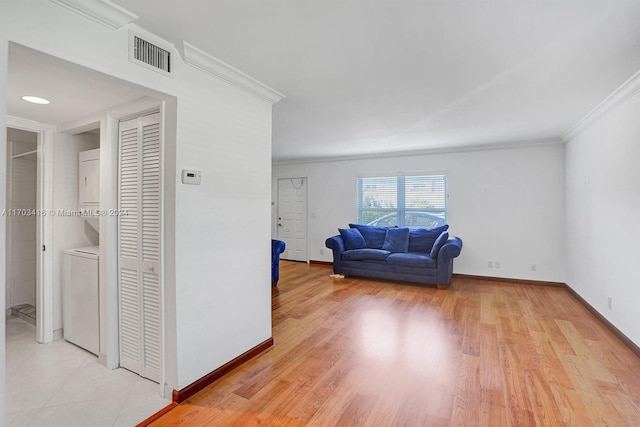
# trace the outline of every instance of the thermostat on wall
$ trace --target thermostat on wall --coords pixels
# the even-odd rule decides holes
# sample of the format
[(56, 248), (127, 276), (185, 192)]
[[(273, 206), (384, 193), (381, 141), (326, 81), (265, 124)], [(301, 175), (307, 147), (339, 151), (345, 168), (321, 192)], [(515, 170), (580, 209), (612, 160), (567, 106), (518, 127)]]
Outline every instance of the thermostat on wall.
[(182, 172), (182, 183), (185, 184), (197, 185), (201, 184), (201, 171), (183, 169)]

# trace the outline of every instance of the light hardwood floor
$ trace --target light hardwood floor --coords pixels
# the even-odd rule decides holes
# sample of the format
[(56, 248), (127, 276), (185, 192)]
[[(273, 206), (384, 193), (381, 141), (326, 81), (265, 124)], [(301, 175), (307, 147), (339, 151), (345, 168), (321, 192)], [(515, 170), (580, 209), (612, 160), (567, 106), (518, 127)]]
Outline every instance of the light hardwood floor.
[(331, 267), (282, 261), (279, 291), (273, 298), (273, 347), (229, 374), (155, 422), (153, 426), (227, 426), (260, 425), (289, 426), (565, 426), (640, 426), (640, 359), (597, 320), (563, 288), (512, 284), (455, 278), (448, 290), (399, 283), (350, 278), (331, 279)]

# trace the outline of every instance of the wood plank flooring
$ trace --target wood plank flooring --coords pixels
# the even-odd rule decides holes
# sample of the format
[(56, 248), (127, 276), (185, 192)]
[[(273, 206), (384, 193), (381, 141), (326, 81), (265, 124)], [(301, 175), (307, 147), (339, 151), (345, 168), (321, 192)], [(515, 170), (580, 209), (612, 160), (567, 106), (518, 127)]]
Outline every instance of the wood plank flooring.
[(330, 266), (282, 261), (279, 292), (272, 297), (274, 346), (157, 420), (152, 426), (476, 426), (640, 426), (640, 359), (563, 288), (513, 284), (455, 278), (448, 290), (401, 283), (349, 278), (332, 280)]

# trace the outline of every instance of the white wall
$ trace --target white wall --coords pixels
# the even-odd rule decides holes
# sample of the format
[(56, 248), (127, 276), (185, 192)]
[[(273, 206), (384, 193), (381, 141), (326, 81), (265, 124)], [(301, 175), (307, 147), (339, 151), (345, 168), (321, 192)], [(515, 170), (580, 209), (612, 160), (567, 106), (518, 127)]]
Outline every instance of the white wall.
[[(63, 210), (78, 211), (78, 152), (100, 147), (99, 135), (87, 133), (75, 135), (56, 133), (53, 149), (54, 161), (53, 180), (53, 207), (55, 211)], [(53, 302), (54, 332), (62, 328), (62, 286), (63, 250), (74, 248), (99, 245), (99, 237), (97, 233), (83, 218), (74, 216), (65, 216), (60, 214), (52, 217), (53, 239), (52, 252), (54, 277), (53, 278)]]
[[(175, 124), (175, 130), (166, 133), (166, 145), (176, 149), (175, 169), (164, 171), (175, 180), (175, 185), (165, 185), (165, 196), (170, 211), (164, 218), (175, 219), (175, 242), (165, 238), (165, 264), (170, 273), (164, 277), (176, 282), (166, 283), (165, 306), (173, 311), (165, 314), (166, 329), (173, 335), (167, 346), (167, 382), (170, 388), (180, 389), (269, 338), (271, 333), (269, 198), (271, 171), (271, 104), (187, 65), (176, 55), (174, 66), (174, 78), (170, 78), (131, 63), (127, 59), (128, 29), (111, 30), (46, 0), (25, 0), (4, 6), (3, 14), (6, 22), (0, 35), (0, 44), (4, 53), (9, 40), (177, 98), (177, 112), (166, 120)], [(178, 182), (183, 167), (202, 170), (202, 186), (188, 186)], [(3, 89), (6, 83), (6, 55), (0, 55), (0, 67)]]
[[(274, 174), (272, 200), (277, 203), (276, 178), (308, 176), (309, 224), (309, 258), (313, 260), (332, 261), (331, 251), (324, 246), (325, 238), (338, 233), (336, 229), (356, 220), (356, 175), (361, 174), (395, 174), (399, 172), (415, 172), (419, 173), (446, 172), (448, 176), (450, 234), (458, 236), (463, 240), (463, 252), (454, 262), (454, 273), (547, 281), (564, 282), (564, 146), (559, 143), (519, 148), (508, 148), (424, 155), (308, 163), (274, 165)], [(488, 268), (488, 260), (500, 262), (502, 268)], [(529, 270), (532, 263), (537, 264), (537, 271)]]
[[(637, 267), (640, 259), (640, 189), (640, 94), (640, 80), (637, 75), (623, 90), (634, 95), (628, 98), (623, 97), (605, 112), (601, 109), (597, 110), (588, 124), (568, 141), (566, 151), (566, 185), (567, 269), (567, 284), (572, 288), (631, 340), (640, 346), (640, 327), (637, 304), (640, 299), (640, 271)], [(607, 297), (612, 297), (612, 307), (608, 307)]]
[(210, 78), (194, 69), (184, 69), (185, 73), (193, 84), (178, 97), (177, 158), (178, 169), (197, 169), (202, 171), (202, 184), (198, 186), (178, 184), (176, 196), (176, 297), (178, 364), (183, 369), (179, 387), (184, 387), (202, 376), (204, 371), (219, 367), (271, 336), (270, 233), (271, 127), (271, 106), (230, 86), (212, 83)]

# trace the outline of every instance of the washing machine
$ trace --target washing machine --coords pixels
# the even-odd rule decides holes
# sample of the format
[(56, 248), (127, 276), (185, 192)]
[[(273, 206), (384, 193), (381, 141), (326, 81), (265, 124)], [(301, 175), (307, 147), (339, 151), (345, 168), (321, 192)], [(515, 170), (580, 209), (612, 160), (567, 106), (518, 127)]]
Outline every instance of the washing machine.
[(97, 355), (99, 351), (100, 328), (99, 315), (99, 246), (88, 247), (63, 250), (63, 273), (62, 280), (63, 302), (63, 333), (66, 340)]

